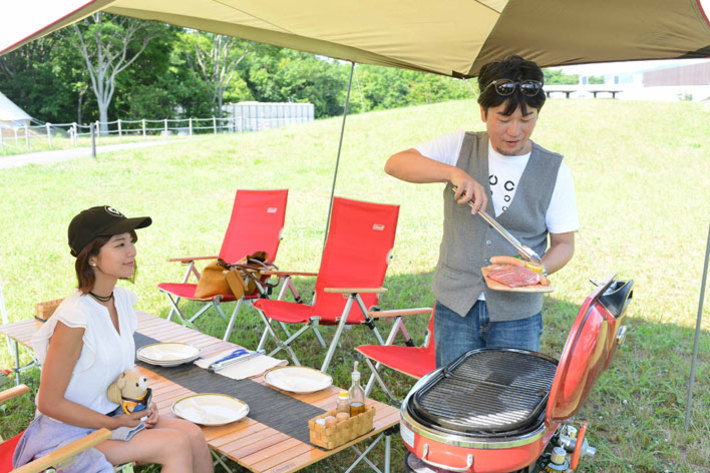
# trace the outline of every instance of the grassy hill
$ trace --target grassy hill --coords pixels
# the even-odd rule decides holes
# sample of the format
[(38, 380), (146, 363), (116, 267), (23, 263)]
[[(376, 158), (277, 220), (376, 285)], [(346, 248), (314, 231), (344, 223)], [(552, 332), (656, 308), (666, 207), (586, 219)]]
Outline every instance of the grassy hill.
[[(551, 279), (556, 290), (546, 299), (543, 351), (557, 357), (581, 302), (591, 290), (589, 279), (599, 280), (612, 273), (636, 281), (635, 294), (628, 313), (629, 336), (610, 369), (602, 377), (578, 417), (590, 423), (590, 443), (600, 450), (594, 459), (585, 459), (578, 472), (697, 472), (710, 470), (710, 404), (708, 320), (706, 309), (694, 395), (693, 421), (687, 433), (683, 426), (699, 290), (710, 212), (710, 141), (707, 137), (710, 104), (556, 99), (546, 103), (532, 138), (543, 146), (563, 154), (574, 174), (581, 224), (574, 261)], [(288, 128), (241, 135), (220, 135), (143, 150), (120, 152), (49, 165), (0, 170), (0, 217), (3, 221), (0, 274), (10, 321), (30, 318), (36, 302), (66, 296), (74, 287), (73, 262), (65, 239), (68, 222), (80, 209), (108, 203), (130, 216), (151, 215), (154, 225), (139, 232), (139, 275), (133, 289), (139, 296), (138, 308), (166, 317), (169, 305), (155, 287), (161, 281), (179, 281), (184, 267), (164, 260), (169, 257), (217, 253), (228, 220), (236, 188), (288, 188), (290, 193), (283, 239), (276, 263), (282, 268), (315, 272), (319, 260), (341, 123), (338, 118)], [(411, 185), (389, 177), (382, 170), (388, 155), (458, 128), (483, 130), (477, 105), (469, 100), (358, 115), (348, 118), (335, 195), (401, 205), (394, 256), (385, 282), (390, 291), (381, 298), (382, 309), (433, 304), (428, 285), (436, 262), (442, 222), (442, 185)], [(363, 329), (346, 332), (350, 339), (334, 360), (335, 383), (347, 385), (353, 346), (372, 341)], [(16, 433), (33, 415), (27, 402), (0, 412), (3, 436)], [(254, 312), (245, 311), (233, 341), (255, 348), (261, 327)], [(322, 359), (313, 337), (297, 344), (298, 355), (317, 367)], [(303, 471), (326, 472), (345, 466), (348, 452)], [(421, 342), (427, 321), (425, 316), (409, 320), (410, 332)], [(400, 396), (413, 384), (408, 377), (390, 374)], [(399, 468), (404, 447), (398, 439), (392, 467)], [(221, 320), (203, 324), (206, 331), (221, 333)], [(7, 349), (0, 352), (0, 367), (12, 365)], [(303, 278), (298, 284), (308, 295), (314, 281)], [(36, 372), (28, 378), (36, 389)]]

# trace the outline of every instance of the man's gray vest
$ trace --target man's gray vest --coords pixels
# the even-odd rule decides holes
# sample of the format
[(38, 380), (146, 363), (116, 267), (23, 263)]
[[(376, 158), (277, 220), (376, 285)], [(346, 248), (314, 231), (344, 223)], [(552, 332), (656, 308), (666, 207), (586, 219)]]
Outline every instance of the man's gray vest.
[[(490, 257), (498, 255), (517, 255), (515, 248), (479, 216), (471, 215), (469, 206), (457, 204), (453, 196), (452, 184), (448, 183), (444, 190), (444, 226), (439, 258), (432, 284), (432, 289), (437, 300), (463, 317), (474, 305), (480, 294), (484, 291), (491, 321), (505, 321), (523, 319), (531, 316), (542, 310), (542, 294), (493, 291), (486, 287), (480, 268), (490, 264)], [(546, 251), (548, 234), (545, 218), (563, 156), (551, 152), (533, 143), (531, 155), (518, 184), (513, 200), (502, 214), (496, 217), (497, 221), (520, 241), (541, 255)], [(473, 133), (466, 132), (457, 165), (482, 185), (490, 197), (488, 161), (488, 135), (484, 132)], [(489, 215), (495, 215), (490, 198), (486, 210)]]

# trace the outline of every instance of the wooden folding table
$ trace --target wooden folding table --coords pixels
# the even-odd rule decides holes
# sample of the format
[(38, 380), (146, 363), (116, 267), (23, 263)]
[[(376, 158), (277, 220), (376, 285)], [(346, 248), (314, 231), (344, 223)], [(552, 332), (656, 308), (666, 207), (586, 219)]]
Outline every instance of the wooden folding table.
[[(208, 392), (221, 392), (231, 394), (251, 405), (249, 415), (244, 419), (222, 426), (203, 426), (203, 432), (217, 461), (228, 469), (223, 459), (228, 458), (255, 473), (287, 473), (297, 471), (349, 447), (355, 448), (359, 455), (354, 464), (364, 459), (374, 470), (380, 471), (366, 456), (379, 440), (385, 439), (384, 473), (389, 473), (391, 435), (397, 432), (399, 409), (373, 400), (366, 401), (375, 408), (374, 429), (365, 435), (332, 450), (325, 450), (309, 443), (307, 419), (333, 408), (339, 388), (333, 386), (314, 393), (296, 394), (278, 390), (266, 384), (261, 375), (247, 380), (235, 381), (190, 365), (174, 368), (159, 368), (136, 362), (153, 391), (153, 400), (157, 405), (162, 416), (172, 416), (171, 408), (174, 402), (186, 396)], [(200, 349), (203, 359), (238, 346), (149, 314), (138, 312), (137, 345), (147, 340), (187, 343)], [(0, 331), (15, 342), (16, 370), (20, 369), (18, 344), (29, 346), (32, 335), (42, 325), (39, 321), (29, 320), (1, 326)], [(370, 445), (362, 452), (354, 446), (367, 439), (371, 439)]]

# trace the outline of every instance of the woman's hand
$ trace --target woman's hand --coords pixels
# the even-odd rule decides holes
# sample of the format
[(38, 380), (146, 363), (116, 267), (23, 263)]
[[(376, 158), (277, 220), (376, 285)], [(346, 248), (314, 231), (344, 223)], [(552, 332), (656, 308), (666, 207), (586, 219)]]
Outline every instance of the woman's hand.
[(127, 427), (132, 428), (137, 426), (141, 423), (140, 419), (146, 415), (146, 411), (138, 411), (128, 415), (124, 414), (116, 417), (112, 417), (114, 425), (111, 428), (112, 430), (121, 427)]
[[(153, 428), (158, 422), (159, 417), (158, 410), (155, 403), (151, 403), (147, 411), (148, 418), (144, 421), (147, 428)], [(143, 414), (146, 414), (146, 411), (143, 411)]]

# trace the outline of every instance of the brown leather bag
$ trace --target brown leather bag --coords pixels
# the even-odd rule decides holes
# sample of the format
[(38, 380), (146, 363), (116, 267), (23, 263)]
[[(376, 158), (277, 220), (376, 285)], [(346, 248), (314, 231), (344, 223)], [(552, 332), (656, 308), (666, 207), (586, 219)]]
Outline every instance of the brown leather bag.
[(206, 298), (222, 294), (230, 294), (230, 289), (225, 277), (229, 269), (227, 264), (223, 260), (218, 260), (207, 265), (203, 270), (195, 290), (195, 298)]
[(265, 270), (277, 269), (273, 263), (268, 263), (268, 253), (260, 251), (247, 256), (235, 264), (229, 265), (230, 269), (226, 275), (226, 280), (230, 288), (233, 295), (237, 298), (254, 295), (258, 293), (260, 289), (268, 291), (277, 284), (269, 284), (264, 280), (269, 279), (262, 276), (261, 272)]
[(195, 297), (200, 298), (212, 297), (221, 294), (232, 294), (238, 299), (246, 295), (248, 296), (256, 294), (259, 290), (259, 286), (268, 291), (277, 284), (265, 283), (261, 274), (262, 270), (276, 269), (275, 265), (268, 263), (268, 253), (259, 251), (245, 257), (236, 263), (229, 264), (220, 259), (206, 266), (203, 270), (195, 291)]

